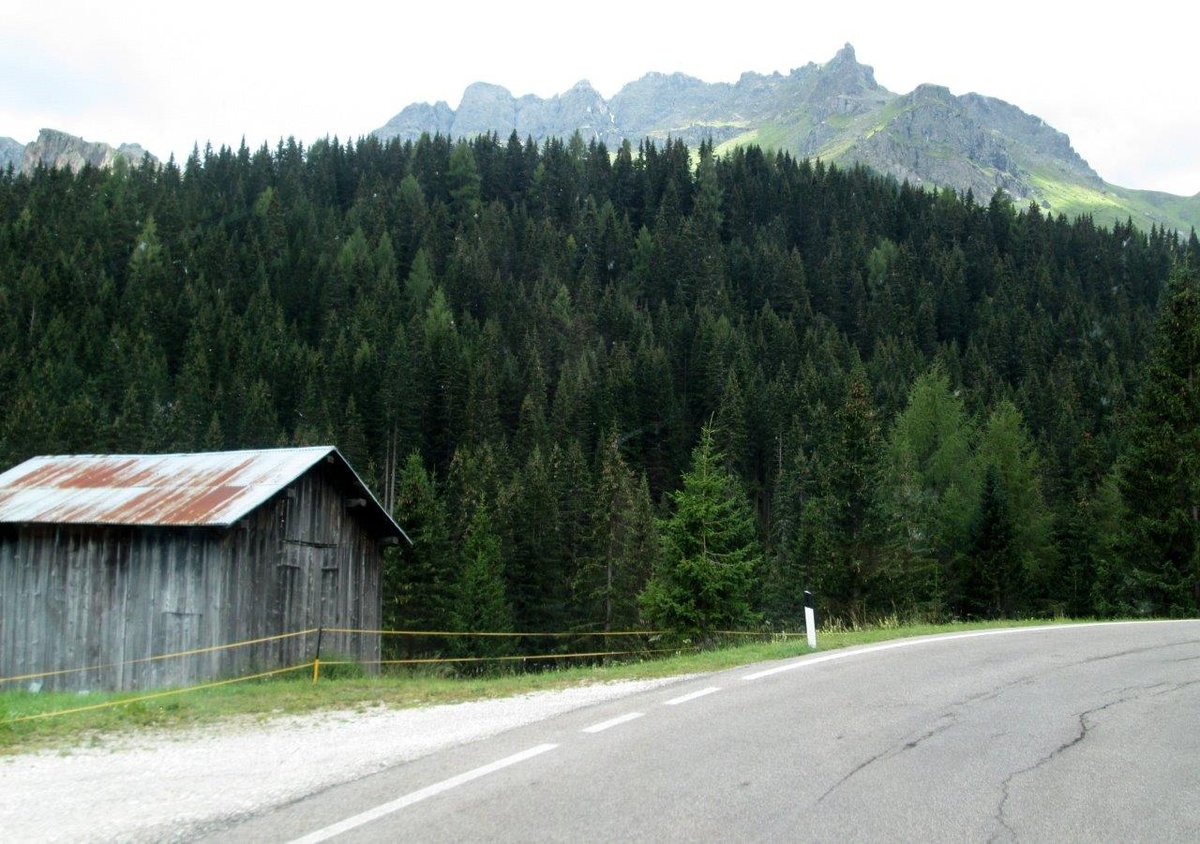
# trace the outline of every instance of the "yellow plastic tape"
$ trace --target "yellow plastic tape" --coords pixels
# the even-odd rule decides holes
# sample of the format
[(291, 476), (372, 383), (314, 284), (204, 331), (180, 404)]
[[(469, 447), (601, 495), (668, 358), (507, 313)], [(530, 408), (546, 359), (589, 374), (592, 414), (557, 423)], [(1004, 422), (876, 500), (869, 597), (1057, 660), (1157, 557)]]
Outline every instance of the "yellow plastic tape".
[(548, 660), (607, 656), (640, 655), (662, 653), (673, 653), (682, 650), (696, 650), (699, 646), (688, 646), (678, 648), (656, 649), (629, 651), (614, 651), (562, 654), (526, 655), (511, 655), (488, 657), (455, 657), (360, 661), (320, 661), (323, 666), (356, 664), (365, 665), (389, 665), (478, 662)]
[[(724, 630), (717, 630), (712, 632), (717, 635), (734, 636), (753, 636), (766, 637), (776, 635), (776, 631), (746, 631)], [(787, 631), (777, 631), (785, 636), (787, 635)]]
[(317, 632), (316, 628), (282, 634), (234, 643), (134, 659), (121, 662), (29, 674), (0, 678), (0, 683), (14, 682), (96, 670), (103, 670), (127, 665), (131, 665), (220, 651), (289, 638), (307, 635)]
[(584, 631), (562, 632), (493, 632), (471, 631), (422, 631), (336, 628), (326, 627), (323, 632), (337, 634), (351, 634), (397, 636), (486, 637), (604, 637), (658, 635), (663, 635), (668, 631)]
[(262, 678), (311, 667), (312, 663), (306, 662), (295, 666), (234, 678), (128, 698), (117, 701), (108, 701), (96, 704), (8, 719), (0, 723), (10, 724), (108, 708), (114, 708), (132, 703), (189, 693), (194, 691)]

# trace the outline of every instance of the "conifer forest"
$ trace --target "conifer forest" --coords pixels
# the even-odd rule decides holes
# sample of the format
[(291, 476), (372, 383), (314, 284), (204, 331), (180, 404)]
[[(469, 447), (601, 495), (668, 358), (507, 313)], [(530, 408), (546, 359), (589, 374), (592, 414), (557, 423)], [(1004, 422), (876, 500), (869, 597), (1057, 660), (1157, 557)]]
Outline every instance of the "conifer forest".
[(0, 174), (0, 472), (35, 454), (174, 452), (336, 444), (414, 541), (389, 553), (384, 574), (384, 625), (415, 630), (585, 631), (666, 628), (697, 635), (730, 628), (796, 626), (810, 588), (825, 619), (1195, 615), (1200, 604), (1200, 243), (1192, 234), (1047, 216), (1036, 206), (910, 186), (863, 169), (840, 169), (747, 146), (721, 156), (672, 141), (611, 149), (575, 138), (538, 143), (494, 136), (382, 143), (375, 139), (196, 151), (182, 164)]

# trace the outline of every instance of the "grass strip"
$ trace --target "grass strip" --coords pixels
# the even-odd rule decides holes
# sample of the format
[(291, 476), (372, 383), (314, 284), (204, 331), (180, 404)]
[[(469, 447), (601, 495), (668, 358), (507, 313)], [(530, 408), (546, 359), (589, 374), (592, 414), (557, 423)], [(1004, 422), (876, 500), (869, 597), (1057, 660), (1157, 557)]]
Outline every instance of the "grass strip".
[[(722, 670), (752, 663), (795, 657), (809, 652), (802, 631), (764, 641), (740, 642), (698, 651), (682, 648), (672, 655), (613, 662), (602, 665), (563, 666), (530, 673), (495, 673), (472, 677), (459, 675), (451, 666), (402, 666), (365, 677), (358, 666), (335, 666), (343, 670), (322, 671), (322, 679), (315, 685), (307, 675), (286, 674), (241, 682), (231, 681), (151, 696), (140, 693), (34, 693), (15, 691), (0, 693), (0, 754), (9, 755), (50, 748), (57, 749), (85, 746), (148, 728), (182, 730), (236, 718), (261, 720), (325, 710), (365, 710), (379, 706), (399, 708), (454, 703), (569, 688), (587, 684), (649, 679)], [(1046, 620), (942, 624), (886, 624), (821, 631), (818, 642), (822, 651), (906, 637), (991, 628), (1044, 625)], [(48, 713), (74, 710), (51, 718)]]

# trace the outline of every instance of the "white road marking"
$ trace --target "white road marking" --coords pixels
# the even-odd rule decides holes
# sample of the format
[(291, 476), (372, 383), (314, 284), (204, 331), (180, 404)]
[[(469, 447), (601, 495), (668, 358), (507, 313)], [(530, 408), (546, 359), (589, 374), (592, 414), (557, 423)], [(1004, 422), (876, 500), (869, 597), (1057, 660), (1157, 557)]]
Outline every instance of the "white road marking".
[(1129, 624), (1147, 624), (1170, 623), (1176, 620), (1155, 620), (1150, 621), (1095, 622), (1078, 624), (1049, 625), (995, 629), (901, 640), (869, 646), (834, 652), (815, 657), (806, 657), (778, 666), (756, 672), (743, 676), (743, 680), (754, 680), (835, 660), (846, 659), (893, 649), (913, 647), (952, 640), (1036, 632), (1071, 630), (1090, 627)]
[(411, 805), (507, 767), (527, 760), (556, 748), (557, 744), (542, 744), (419, 790), (293, 840), (288, 844), (316, 844), (373, 821)]
[(643, 716), (643, 713), (637, 712), (632, 712), (582, 729), (582, 732), (589, 733), (597, 733), (619, 725), (634, 720)]
[(685, 703), (710, 694), (719, 691), (721, 687), (710, 687), (666, 701), (664, 705), (670, 706), (674, 706)]

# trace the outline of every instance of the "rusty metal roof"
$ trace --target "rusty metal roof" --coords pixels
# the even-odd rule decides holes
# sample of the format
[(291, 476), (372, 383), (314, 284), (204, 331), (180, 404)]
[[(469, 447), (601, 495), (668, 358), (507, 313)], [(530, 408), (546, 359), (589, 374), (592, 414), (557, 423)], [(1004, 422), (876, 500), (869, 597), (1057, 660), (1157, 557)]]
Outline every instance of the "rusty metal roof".
[(366, 500), (377, 510), (372, 519), (382, 530), (382, 535), (405, 536), (335, 447), (317, 447), (164, 455), (94, 455), (34, 457), (0, 475), (0, 523), (27, 523), (172, 526), (231, 526), (325, 458), (340, 467)]

